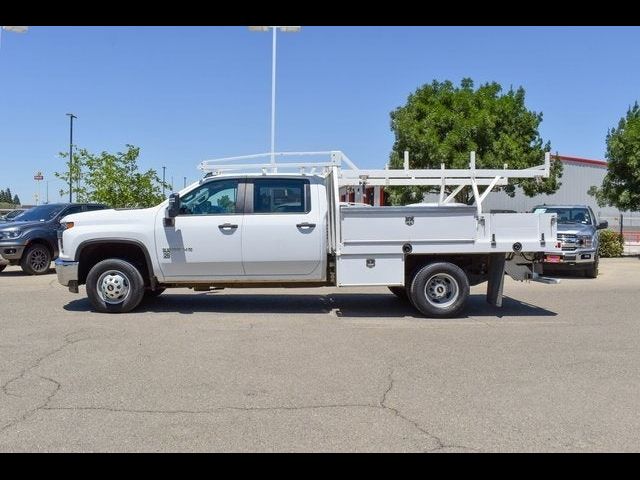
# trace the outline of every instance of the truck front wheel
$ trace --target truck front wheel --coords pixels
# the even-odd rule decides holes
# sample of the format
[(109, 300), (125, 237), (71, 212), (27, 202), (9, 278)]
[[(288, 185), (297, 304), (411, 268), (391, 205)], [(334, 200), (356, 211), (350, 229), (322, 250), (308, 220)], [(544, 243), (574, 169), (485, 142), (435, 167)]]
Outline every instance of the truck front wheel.
[(87, 294), (95, 310), (104, 313), (126, 313), (137, 307), (143, 298), (145, 291), (144, 280), (139, 270), (133, 264), (121, 259), (107, 259), (96, 264), (89, 272), (87, 276), (86, 285)]
[(596, 253), (595, 259), (592, 265), (587, 268), (584, 272), (585, 276), (588, 278), (597, 278), (599, 273), (598, 269), (599, 265), (599, 257)]
[(436, 262), (425, 265), (414, 274), (408, 293), (414, 306), (427, 317), (440, 318), (452, 317), (456, 315), (464, 308), (470, 289), (468, 277), (462, 269), (454, 264), (446, 262)]
[(25, 250), (21, 259), (20, 264), (23, 271), (24, 272), (30, 275), (42, 275), (48, 273), (52, 259), (50, 251), (45, 245), (38, 243), (34, 243)]

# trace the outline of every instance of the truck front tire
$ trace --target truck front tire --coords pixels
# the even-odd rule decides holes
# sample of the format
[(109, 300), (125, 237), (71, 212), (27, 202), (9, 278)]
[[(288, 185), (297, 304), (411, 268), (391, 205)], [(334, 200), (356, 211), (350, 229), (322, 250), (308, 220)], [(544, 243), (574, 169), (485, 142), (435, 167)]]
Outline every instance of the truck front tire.
[(42, 275), (48, 273), (52, 259), (50, 251), (45, 245), (38, 243), (34, 243), (27, 248), (23, 253), (20, 263), (22, 271), (30, 275)]
[(438, 318), (446, 318), (456, 316), (464, 307), (470, 291), (469, 281), (465, 272), (457, 265), (447, 262), (436, 262), (425, 265), (415, 272), (408, 292), (413, 306), (427, 317)]
[(139, 270), (133, 264), (121, 259), (106, 259), (96, 264), (88, 273), (86, 283), (87, 294), (95, 310), (104, 313), (126, 313), (137, 307), (143, 299), (145, 292), (144, 280)]
[(599, 257), (597, 254), (592, 265), (585, 270), (584, 271), (584, 275), (588, 278), (596, 278), (598, 277), (599, 269)]

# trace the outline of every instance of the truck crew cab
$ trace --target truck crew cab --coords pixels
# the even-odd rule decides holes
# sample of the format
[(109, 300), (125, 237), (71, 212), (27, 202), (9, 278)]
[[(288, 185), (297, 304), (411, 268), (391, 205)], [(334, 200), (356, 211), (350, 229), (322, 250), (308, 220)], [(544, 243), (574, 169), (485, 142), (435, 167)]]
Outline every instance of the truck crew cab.
[[(342, 152), (279, 153), (271, 155), (271, 163), (219, 165), (223, 162), (255, 160), (259, 155), (201, 162), (206, 176), (153, 208), (134, 210), (107, 210), (64, 217), (57, 268), (59, 282), (77, 294), (79, 285), (86, 284), (87, 295), (96, 311), (114, 313), (133, 310), (145, 296), (158, 296), (165, 288), (186, 287), (202, 290), (225, 287), (389, 286), (395, 294), (409, 299), (422, 314), (433, 317), (455, 316), (464, 308), (470, 286), (488, 280), (487, 301), (501, 306), (504, 272), (519, 280), (551, 281), (540, 277), (534, 265), (542, 259), (544, 250), (557, 248), (555, 214), (483, 214), (481, 203), (493, 186), (506, 184), (508, 176), (535, 177), (549, 175), (549, 156), (544, 165), (524, 170), (476, 170), (473, 152), (469, 170), (410, 170), (406, 159), (404, 169), (359, 170)], [(346, 185), (426, 185), (441, 186), (440, 202), (434, 206), (370, 207), (340, 205), (339, 187)], [(314, 156), (329, 155), (329, 161), (312, 163), (275, 162), (275, 157)], [(472, 188), (477, 205), (454, 205), (455, 195), (465, 187)], [(478, 185), (487, 187), (481, 195)]]

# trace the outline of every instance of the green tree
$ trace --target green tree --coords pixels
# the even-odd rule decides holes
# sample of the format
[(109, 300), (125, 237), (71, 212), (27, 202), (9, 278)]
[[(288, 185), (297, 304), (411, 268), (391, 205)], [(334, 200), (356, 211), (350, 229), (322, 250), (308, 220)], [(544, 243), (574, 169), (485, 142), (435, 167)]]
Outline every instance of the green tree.
[(607, 206), (613, 206), (621, 210), (635, 211), (640, 210), (640, 108), (637, 101), (629, 108), (625, 117), (621, 118), (617, 128), (612, 128), (608, 131), (606, 139), (606, 158), (608, 162), (608, 170), (600, 188), (593, 186), (589, 189), (589, 194), (594, 196), (601, 207)]
[(17, 194), (15, 194), (13, 198), (13, 203), (16, 205), (21, 205), (20, 199), (19, 198)]
[(232, 201), (228, 195), (223, 195), (222, 197), (217, 200), (217, 206), (221, 208), (223, 212), (232, 213), (234, 213), (232, 209), (234, 206), (235, 208), (235, 203)]
[[(407, 103), (391, 113), (391, 129), (396, 137), (390, 157), (390, 168), (402, 168), (404, 150), (410, 151), (410, 168), (440, 168), (442, 163), (447, 168), (468, 168), (470, 151), (476, 151), (476, 168), (501, 168), (506, 164), (511, 168), (527, 168), (542, 163), (545, 152), (550, 151), (550, 142), (544, 143), (537, 130), (543, 115), (529, 110), (525, 106), (525, 90), (521, 87), (501, 95), (502, 87), (495, 82), (483, 84), (475, 90), (472, 79), (464, 78), (458, 88), (448, 81), (425, 84), (408, 97)], [(518, 185), (526, 195), (533, 196), (539, 193), (553, 193), (559, 188), (562, 171), (562, 162), (553, 159), (550, 177), (539, 181), (532, 179), (512, 179), (509, 185), (502, 187), (511, 197)], [(389, 191), (392, 204), (403, 204), (420, 201), (425, 193), (438, 190), (433, 187), (390, 187)], [(466, 188), (456, 197), (460, 202), (471, 203), (472, 195)]]
[[(156, 171), (151, 169), (141, 173), (137, 164), (140, 148), (127, 144), (126, 152), (118, 152), (114, 154), (104, 151), (99, 154), (94, 154), (85, 149), (80, 149), (74, 156), (71, 168), (71, 176), (77, 201), (84, 202), (98, 202), (107, 204), (114, 208), (147, 207), (155, 205), (164, 199), (161, 192), (163, 184)], [(69, 161), (66, 161), (67, 169), (64, 173), (55, 172), (55, 176), (69, 183)], [(61, 190), (60, 195), (68, 194), (68, 190)], [(61, 157), (68, 158), (68, 154), (60, 153)], [(164, 183), (165, 188), (171, 189), (171, 185)]]

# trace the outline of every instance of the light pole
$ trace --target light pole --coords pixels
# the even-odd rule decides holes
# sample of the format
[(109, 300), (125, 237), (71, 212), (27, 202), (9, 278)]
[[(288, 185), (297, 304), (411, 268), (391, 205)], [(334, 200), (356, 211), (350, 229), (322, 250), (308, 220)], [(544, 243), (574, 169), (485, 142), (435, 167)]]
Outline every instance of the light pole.
[(275, 164), (275, 103), (276, 85), (276, 35), (278, 29), (284, 32), (290, 32), (292, 33), (300, 31), (301, 27), (299, 26), (248, 26), (249, 30), (254, 31), (267, 32), (270, 28), (272, 31), (272, 80), (271, 103), (271, 165)]
[(65, 113), (70, 119), (70, 132), (69, 155), (69, 203), (72, 203), (72, 180), (73, 150), (73, 120), (78, 117), (71, 113)]
[(164, 166), (162, 167), (163, 171), (163, 175), (162, 182), (163, 184), (162, 189), (162, 194), (164, 199), (165, 193), (165, 176), (166, 166)]
[(183, 178), (183, 188), (186, 188), (186, 182), (187, 178), (185, 175)]

